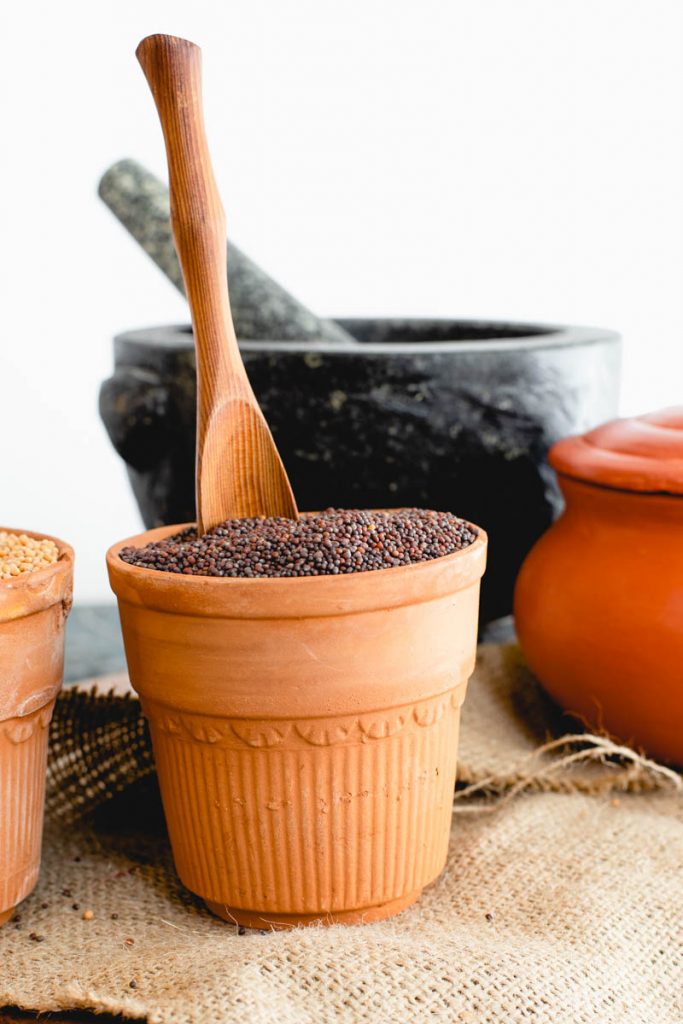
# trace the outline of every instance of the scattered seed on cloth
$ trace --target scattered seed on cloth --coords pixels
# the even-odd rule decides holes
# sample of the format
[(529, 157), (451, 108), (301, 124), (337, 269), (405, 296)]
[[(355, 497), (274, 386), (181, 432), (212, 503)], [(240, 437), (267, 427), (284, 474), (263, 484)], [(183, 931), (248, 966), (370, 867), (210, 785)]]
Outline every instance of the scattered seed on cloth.
[(450, 512), (410, 509), (383, 512), (329, 509), (325, 512), (301, 516), (299, 520), (274, 517), (227, 520), (200, 538), (193, 528), (141, 548), (128, 547), (121, 549), (120, 558), (129, 564), (176, 574), (249, 578), (337, 575), (378, 570), (418, 563), (451, 554), (472, 544), (476, 538), (473, 528)]

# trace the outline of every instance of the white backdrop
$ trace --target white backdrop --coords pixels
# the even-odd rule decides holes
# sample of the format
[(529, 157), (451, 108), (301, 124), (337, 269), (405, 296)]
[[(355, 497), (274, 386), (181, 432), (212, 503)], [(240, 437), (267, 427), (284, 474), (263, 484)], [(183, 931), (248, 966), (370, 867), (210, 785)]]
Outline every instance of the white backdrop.
[(680, 401), (683, 372), (683, 7), (678, 0), (511, 0), (238, 0), (223, 3), (198, 0), (68, 0), (25, 3), (2, 4), (3, 59), (0, 65), (3, 105), (0, 211), (0, 286), (3, 292), (0, 343), (0, 522), (56, 533), (77, 546), (77, 598), (108, 600), (102, 553), (109, 542), (138, 530), (139, 522), (121, 463), (112, 451), (96, 412), (98, 385), (111, 369), (111, 336), (122, 329), (187, 319), (183, 300), (95, 197), (99, 175), (114, 160), (130, 155), (165, 175), (162, 139), (151, 97), (133, 53), (138, 40), (155, 30), (187, 36), (203, 46), (208, 129), (232, 238), (267, 270), (320, 314), (490, 316), (596, 324), (620, 329), (625, 337), (623, 411), (637, 412)]

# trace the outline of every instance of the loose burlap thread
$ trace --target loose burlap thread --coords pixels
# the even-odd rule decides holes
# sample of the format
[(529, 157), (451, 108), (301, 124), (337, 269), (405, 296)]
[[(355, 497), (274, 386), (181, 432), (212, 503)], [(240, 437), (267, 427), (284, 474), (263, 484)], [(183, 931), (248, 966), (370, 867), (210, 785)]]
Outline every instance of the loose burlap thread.
[(477, 1024), (680, 1024), (683, 1014), (683, 807), (679, 775), (599, 736), (565, 735), (567, 723), (524, 669), (516, 647), (483, 647), (465, 705), (459, 763), (460, 779), (447, 868), (416, 905), (392, 920), (362, 927), (315, 928), (286, 933), (245, 933), (214, 918), (178, 882), (161, 822), (148, 737), (136, 699), (74, 690), (60, 698), (53, 727), (43, 872), (37, 889), (0, 934), (0, 1003), (36, 1010), (94, 1009), (165, 1024), (248, 1021), (252, 1024), (323, 1024), (328, 1021), (379, 1022), (444, 1021)]

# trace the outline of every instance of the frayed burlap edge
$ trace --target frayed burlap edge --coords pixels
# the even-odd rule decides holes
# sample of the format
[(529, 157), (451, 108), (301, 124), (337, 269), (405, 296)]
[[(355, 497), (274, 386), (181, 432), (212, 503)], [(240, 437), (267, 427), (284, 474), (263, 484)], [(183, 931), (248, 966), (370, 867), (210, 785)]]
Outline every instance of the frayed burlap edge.
[(460, 805), (475, 798), (513, 797), (522, 792), (582, 793), (595, 796), (621, 792), (643, 793), (682, 788), (683, 780), (678, 772), (647, 757), (643, 752), (615, 741), (609, 735), (577, 730), (577, 720), (565, 714), (546, 694), (525, 664), (517, 644), (480, 645), (476, 670), (469, 685), (463, 712), (458, 764), (458, 788), (455, 801)]
[[(683, 792), (683, 779), (679, 773), (603, 736), (588, 734), (564, 735), (544, 744), (512, 769), (504, 778), (494, 775), (459, 786), (454, 798), (455, 810), (475, 809), (463, 806), (467, 800), (484, 797), (499, 797), (505, 802), (524, 792), (584, 793), (588, 795), (601, 795), (609, 791), (640, 792), (667, 789)], [(571, 776), (575, 768), (605, 769), (604, 773), (588, 781), (581, 775), (575, 779)], [(476, 804), (477, 810), (493, 809), (501, 804), (499, 800), (488, 805)]]

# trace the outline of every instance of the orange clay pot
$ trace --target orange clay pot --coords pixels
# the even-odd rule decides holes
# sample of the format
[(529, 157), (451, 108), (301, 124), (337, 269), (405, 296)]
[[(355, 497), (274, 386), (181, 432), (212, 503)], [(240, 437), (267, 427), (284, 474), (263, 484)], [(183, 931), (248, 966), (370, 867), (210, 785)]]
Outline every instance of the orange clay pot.
[(450, 829), (460, 710), (475, 659), (479, 583), (485, 567), (486, 538), (481, 530), (475, 543), (461, 552), (417, 565), (335, 577), (239, 579), (183, 576), (130, 566), (117, 557), (123, 545), (144, 545), (184, 528), (174, 526), (153, 530), (116, 545), (107, 553), (110, 581), (118, 600), (130, 677), (149, 720), (165, 813), (179, 877), (220, 917), (251, 927), (286, 927), (320, 921), (357, 923), (382, 919), (413, 903), (444, 866)]
[(60, 552), (59, 561), (42, 569), (0, 582), (0, 923), (4, 923), (11, 915), (15, 906), (30, 894), (39, 875), (43, 819), (48, 727), (63, 674), (64, 626), (72, 602), (73, 550), (67, 545), (54, 537), (3, 527), (12, 533), (24, 533), (33, 538), (53, 540)]
[(554, 445), (550, 455), (567, 502), (564, 514), (533, 548), (521, 570), (516, 587), (515, 616), (518, 635), (528, 664), (552, 696), (570, 713), (657, 758), (683, 765), (683, 407), (636, 419), (611, 422), (579, 438), (569, 438)]

